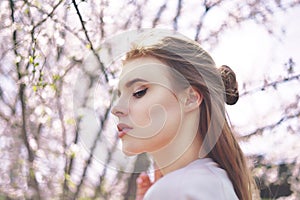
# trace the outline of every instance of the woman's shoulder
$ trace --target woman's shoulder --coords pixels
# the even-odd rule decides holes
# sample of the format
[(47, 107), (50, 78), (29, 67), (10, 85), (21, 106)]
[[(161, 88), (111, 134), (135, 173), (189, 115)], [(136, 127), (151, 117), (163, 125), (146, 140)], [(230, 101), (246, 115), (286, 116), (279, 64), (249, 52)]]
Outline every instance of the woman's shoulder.
[(146, 200), (153, 199), (225, 199), (237, 199), (235, 194), (233, 188), (232, 184), (227, 176), (226, 172), (220, 168), (218, 166), (213, 160), (209, 158), (205, 158), (194, 161), (187, 166), (178, 170), (172, 172), (168, 174), (162, 178), (158, 181), (150, 188), (145, 197)]

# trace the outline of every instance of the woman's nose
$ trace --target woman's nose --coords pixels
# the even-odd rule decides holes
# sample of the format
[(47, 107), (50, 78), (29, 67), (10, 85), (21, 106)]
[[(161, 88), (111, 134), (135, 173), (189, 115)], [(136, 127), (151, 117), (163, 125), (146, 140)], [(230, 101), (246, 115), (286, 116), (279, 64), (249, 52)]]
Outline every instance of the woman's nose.
[(121, 105), (117, 105), (113, 107), (111, 113), (114, 115), (118, 117), (126, 116), (128, 112), (126, 108), (125, 110), (125, 108), (120, 106)]

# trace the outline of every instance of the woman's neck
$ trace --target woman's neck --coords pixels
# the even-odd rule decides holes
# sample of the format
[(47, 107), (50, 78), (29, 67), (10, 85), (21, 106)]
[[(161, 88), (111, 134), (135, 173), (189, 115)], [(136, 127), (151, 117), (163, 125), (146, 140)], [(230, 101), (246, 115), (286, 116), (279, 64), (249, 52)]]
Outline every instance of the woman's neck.
[[(163, 175), (164, 175), (173, 171), (177, 170), (186, 166), (192, 162), (198, 159), (199, 159), (199, 151), (200, 145), (196, 144), (198, 143), (200, 143), (195, 140), (194, 141), (191, 145), (183, 154), (184, 155), (178, 155), (178, 158), (174, 157), (173, 158), (169, 155), (163, 155), (162, 151), (158, 155), (153, 154), (154, 160), (161, 171)], [(199, 149), (198, 147), (199, 145)]]
[(170, 144), (167, 145), (158, 151), (149, 153), (153, 158), (156, 164), (164, 175), (171, 172), (184, 167), (195, 160), (199, 158), (199, 151), (201, 146), (201, 142), (200, 135), (197, 133), (198, 129), (198, 124), (199, 120), (192, 119), (190, 121), (188, 117), (184, 122), (182, 122), (180, 130)]

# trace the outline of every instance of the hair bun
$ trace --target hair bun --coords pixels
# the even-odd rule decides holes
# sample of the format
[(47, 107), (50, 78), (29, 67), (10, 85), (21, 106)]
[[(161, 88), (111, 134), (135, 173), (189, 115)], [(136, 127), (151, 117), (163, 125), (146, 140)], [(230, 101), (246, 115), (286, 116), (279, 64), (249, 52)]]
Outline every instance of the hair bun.
[(229, 67), (225, 65), (222, 65), (219, 69), (224, 84), (226, 97), (226, 104), (231, 105), (233, 105), (238, 101), (239, 97), (238, 84), (236, 80), (236, 76), (232, 69)]

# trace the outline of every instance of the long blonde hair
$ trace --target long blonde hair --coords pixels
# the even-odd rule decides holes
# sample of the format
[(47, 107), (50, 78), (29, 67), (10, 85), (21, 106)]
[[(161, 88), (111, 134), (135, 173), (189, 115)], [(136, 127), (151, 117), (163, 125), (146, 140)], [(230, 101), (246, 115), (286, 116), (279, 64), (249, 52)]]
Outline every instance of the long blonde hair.
[[(144, 56), (151, 56), (163, 62), (176, 71), (186, 79), (180, 83), (185, 87), (191, 86), (203, 95), (203, 100), (200, 106), (200, 117), (198, 131), (201, 137), (202, 141), (207, 137), (207, 146), (212, 148), (207, 148), (207, 156), (213, 159), (222, 168), (227, 172), (228, 176), (232, 183), (235, 191), (239, 199), (245, 200), (249, 200), (253, 199), (252, 194), (257, 192), (253, 179), (247, 165), (246, 160), (240, 147), (233, 133), (225, 116), (225, 112), (224, 101), (231, 105), (237, 102), (238, 98), (238, 93), (237, 84), (234, 72), (228, 66), (223, 66), (217, 69), (213, 60), (209, 54), (202, 49), (198, 43), (174, 37), (165, 37), (158, 43), (148, 46), (135, 46), (127, 53), (125, 61)], [(214, 113), (217, 117), (211, 117)], [(177, 76), (174, 72), (172, 75)], [(221, 132), (218, 134), (215, 132)]]

